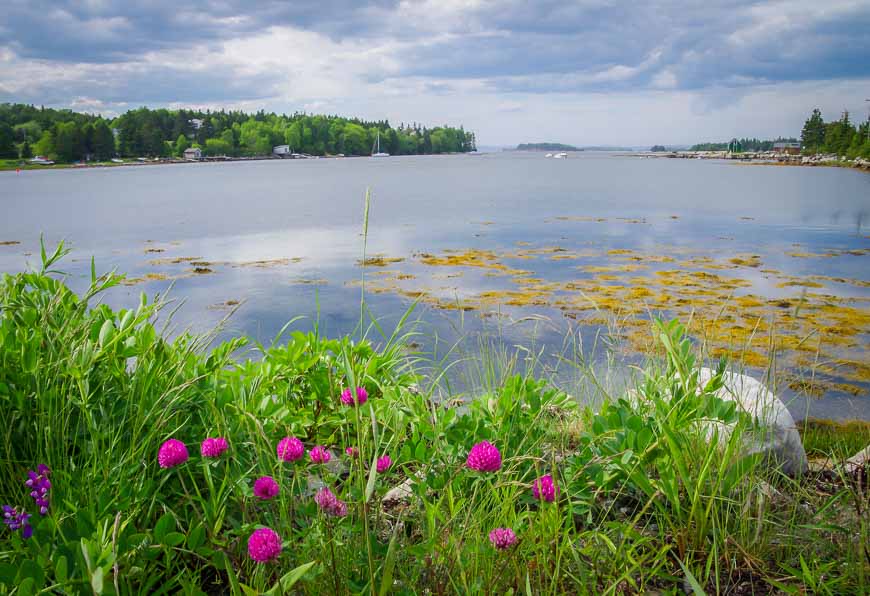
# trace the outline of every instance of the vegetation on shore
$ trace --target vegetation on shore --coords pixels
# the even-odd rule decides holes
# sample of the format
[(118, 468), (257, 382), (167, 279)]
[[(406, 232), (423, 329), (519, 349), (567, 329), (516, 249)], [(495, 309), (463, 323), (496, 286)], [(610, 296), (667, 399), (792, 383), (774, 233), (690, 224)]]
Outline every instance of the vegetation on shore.
[[(845, 110), (838, 119), (826, 123), (819, 109), (814, 109), (802, 128), (800, 139), (801, 152), (806, 155), (815, 155), (819, 154), (832, 155), (853, 160), (858, 158), (870, 159), (870, 118), (857, 126), (852, 123), (849, 112)], [(798, 142), (797, 138), (779, 138), (775, 140), (762, 140), (754, 139), (734, 139), (729, 142), (696, 144), (691, 147), (689, 151), (728, 151), (733, 145), (739, 146), (741, 151), (759, 152), (772, 150), (775, 142)]]
[(88, 160), (104, 161), (114, 157), (181, 157), (186, 148), (201, 147), (206, 155), (251, 156), (271, 154), (274, 146), (287, 144), (293, 152), (315, 155), (369, 155), (379, 134), (381, 150), (394, 155), (425, 154), (474, 151), (476, 147), (474, 133), (448, 126), (429, 128), (416, 124), (393, 127), (386, 121), (365, 121), (360, 119), (298, 113), (287, 115), (262, 112), (177, 110), (138, 108), (111, 119), (89, 114), (9, 103), (0, 105), (0, 159), (25, 159), (39, 155), (61, 162)]
[[(5, 276), (0, 284), (0, 436), (4, 446), (0, 490), (9, 507), (0, 541), (0, 584), (25, 595), (42, 591), (95, 593), (417, 593), (638, 593), (647, 591), (863, 593), (870, 589), (870, 529), (862, 480), (842, 471), (791, 479), (740, 451), (742, 435), (753, 431), (753, 421), (713, 395), (722, 382), (718, 373), (705, 387), (698, 384), (696, 349), (678, 323), (656, 325), (657, 347), (635, 384), (633, 400), (609, 393), (605, 383), (578, 360), (603, 407), (593, 410), (519, 366), (528, 356), (489, 362), (478, 360), (481, 383), (462, 396), (447, 392), (446, 371), (409, 350), (416, 331), (404, 322), (375, 347), (360, 324), (361, 339), (326, 339), (317, 332), (281, 334), (267, 347), (240, 338), (212, 346), (212, 337), (163, 338), (155, 327), (164, 300), (115, 311), (99, 303), (100, 293), (122, 281), (118, 275), (92, 272), (90, 289), (77, 297), (55, 272), (65, 250), (43, 253), (41, 270)], [(708, 442), (704, 429), (711, 421), (736, 426), (728, 440)], [(381, 502), (387, 490), (407, 480), (407, 490), (392, 501)]]
[(784, 142), (796, 143), (799, 139), (791, 137), (787, 138), (781, 137), (771, 140), (763, 140), (755, 138), (747, 138), (735, 139), (725, 142), (708, 142), (696, 144), (690, 147), (689, 151), (728, 151), (730, 147), (739, 146), (742, 151), (759, 152), (772, 150), (775, 143)]
[(516, 150), (521, 151), (579, 151), (583, 150), (574, 146), (560, 143), (550, 142), (545, 142), (541, 143), (525, 143), (517, 145)]

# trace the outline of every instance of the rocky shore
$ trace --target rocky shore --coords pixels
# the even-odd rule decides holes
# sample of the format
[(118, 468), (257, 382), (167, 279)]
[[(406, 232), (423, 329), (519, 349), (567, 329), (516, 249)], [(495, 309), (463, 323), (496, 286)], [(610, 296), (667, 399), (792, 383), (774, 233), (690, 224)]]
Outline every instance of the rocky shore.
[(706, 159), (729, 160), (759, 164), (774, 165), (847, 167), (870, 170), (870, 160), (859, 158), (853, 160), (833, 154), (797, 155), (787, 154), (770, 151), (764, 152), (750, 152), (734, 153), (726, 151), (671, 151), (667, 152), (645, 152), (634, 155), (643, 158), (698, 159)]

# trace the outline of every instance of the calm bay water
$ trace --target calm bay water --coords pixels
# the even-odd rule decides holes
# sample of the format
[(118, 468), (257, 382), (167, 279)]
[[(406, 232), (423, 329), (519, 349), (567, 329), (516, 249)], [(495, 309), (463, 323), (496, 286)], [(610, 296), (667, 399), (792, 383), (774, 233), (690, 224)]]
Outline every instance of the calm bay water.
[[(870, 253), (870, 175), (845, 169), (749, 166), (710, 161), (649, 159), (589, 153), (555, 161), (540, 154), (508, 153), (484, 155), (267, 161), (0, 173), (0, 241), (20, 241), (0, 248), (0, 271), (13, 272), (38, 263), (39, 234), (51, 245), (65, 238), (74, 251), (62, 264), (74, 289), (86, 286), (91, 255), (101, 271), (114, 268), (141, 282), (115, 289), (106, 300), (116, 306), (133, 306), (140, 291), (153, 295), (174, 284), (170, 296), (185, 301), (174, 321), (176, 328), (209, 329), (228, 313), (228, 302), (243, 301), (222, 335), (246, 334), (267, 344), (291, 317), (306, 315), (294, 328), (310, 328), (315, 317), (325, 335), (352, 332), (359, 319), (363, 201), (366, 187), (373, 190), (367, 255), (384, 257), (366, 268), (367, 302), (388, 332), (419, 293), (423, 349), (434, 349), (433, 337), (487, 334), (502, 345), (535, 345), (547, 360), (563, 349), (565, 337), (581, 337), (587, 350), (603, 318), (623, 320), (614, 302), (591, 309), (579, 302), (578, 295), (590, 296), (590, 304), (615, 284), (624, 292), (665, 279), (673, 283), (634, 297), (652, 311), (688, 284), (676, 272), (707, 270), (704, 282), (772, 306), (811, 293), (818, 304), (833, 302), (842, 310), (824, 314), (842, 325), (854, 320), (855, 332), (821, 355), (853, 362), (850, 375), (825, 377), (852, 387), (824, 391), (822, 397), (805, 399), (784, 383), (781, 390), (796, 416), (870, 418), (870, 386), (860, 371), (870, 368)], [(784, 359), (783, 370), (800, 369), (807, 361), (795, 360)], [(546, 318), (516, 322), (531, 314)], [(708, 285), (694, 293), (701, 301)]]

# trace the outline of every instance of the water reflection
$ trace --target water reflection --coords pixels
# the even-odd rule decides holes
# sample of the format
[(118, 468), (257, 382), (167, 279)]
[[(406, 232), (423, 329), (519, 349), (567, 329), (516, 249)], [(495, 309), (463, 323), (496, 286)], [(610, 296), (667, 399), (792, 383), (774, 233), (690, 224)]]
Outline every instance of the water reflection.
[[(723, 327), (748, 324), (741, 314), (758, 311), (766, 317), (800, 311), (802, 296), (816, 306), (818, 326), (854, 333), (834, 337), (826, 358), (868, 363), (870, 286), (866, 216), (870, 194), (870, 175), (840, 169), (748, 167), (725, 163), (623, 158), (592, 154), (561, 163), (526, 154), (391, 159), (376, 163), (361, 159), (217, 164), (100, 170), (28, 172), (20, 176), (0, 175), (5, 217), (0, 220), (0, 241), (19, 240), (21, 245), (0, 246), (0, 271), (15, 271), (36, 260), (40, 231), (50, 243), (68, 237), (76, 250), (64, 264), (76, 290), (86, 285), (91, 254), (101, 268), (116, 268), (141, 282), (113, 290), (106, 300), (121, 307), (131, 304), (141, 291), (162, 292), (173, 283), (171, 295), (184, 302), (175, 319), (175, 329), (207, 330), (223, 318), (233, 302), (243, 302), (222, 335), (244, 334), (268, 343), (291, 317), (305, 315), (295, 328), (308, 329), (317, 321), (326, 335), (352, 332), (359, 319), (362, 198), (367, 185), (375, 189), (367, 253), (400, 260), (366, 268), (367, 302), (385, 329), (391, 329), (416, 297), (423, 350), (439, 357), (462, 336), (461, 352), (473, 354), (481, 340), (542, 351), (540, 369), (570, 385), (578, 373), (560, 362), (567, 346), (582, 344), (593, 360), (607, 356), (602, 341), (592, 348), (604, 322), (618, 320), (623, 326), (622, 365), (639, 362), (633, 349), (645, 329), (626, 322), (644, 312), (673, 307), (681, 295), (689, 307), (712, 309), (714, 302), (746, 297)], [(790, 405), (795, 414), (870, 418), (868, 381), (828, 375), (859, 389), (860, 395), (828, 390), (823, 399), (798, 399)], [(438, 266), (430, 264), (448, 256), (486, 254), (479, 265)], [(800, 349), (783, 350), (783, 367), (802, 368)], [(454, 384), (473, 385), (474, 370), (460, 367)], [(685, 272), (703, 272), (706, 276), (700, 283)]]

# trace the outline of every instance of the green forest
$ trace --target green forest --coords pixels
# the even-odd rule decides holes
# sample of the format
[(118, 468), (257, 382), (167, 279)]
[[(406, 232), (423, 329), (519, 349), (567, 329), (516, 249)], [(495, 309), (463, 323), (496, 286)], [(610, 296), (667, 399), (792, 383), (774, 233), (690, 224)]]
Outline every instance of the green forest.
[[(833, 154), (851, 159), (859, 158), (870, 159), (870, 119), (858, 125), (853, 124), (848, 111), (844, 111), (838, 119), (826, 123), (819, 108), (814, 110), (804, 124), (800, 137), (802, 153), (807, 155), (822, 154)], [(734, 139), (730, 142), (696, 144), (691, 147), (690, 151), (726, 151), (732, 143), (738, 143), (743, 151), (770, 151), (776, 142), (798, 142), (798, 138), (778, 138), (774, 140), (745, 139)]]
[(851, 159), (860, 158), (870, 159), (870, 118), (856, 127), (851, 121), (849, 111), (844, 111), (838, 120), (825, 122), (819, 109), (815, 109), (805, 123), (801, 133), (802, 150), (807, 154), (823, 153), (834, 154)]
[(772, 140), (763, 140), (755, 138), (748, 138), (734, 139), (724, 142), (711, 142), (695, 144), (688, 150), (693, 151), (728, 151), (730, 146), (736, 144), (744, 151), (756, 152), (772, 150), (775, 143), (782, 142), (798, 142), (797, 138), (780, 138)]
[(379, 132), (381, 150), (394, 155), (430, 154), (475, 151), (475, 135), (461, 128), (445, 127), (429, 128), (416, 124), (392, 127), (388, 121), (366, 121), (354, 118), (296, 113), (287, 115), (263, 112), (177, 110), (138, 108), (110, 120), (101, 116), (20, 104), (0, 103), (0, 159), (26, 159), (38, 155), (60, 162), (103, 161), (116, 157), (180, 157), (187, 148), (200, 147), (206, 156), (254, 156), (271, 154), (274, 146), (288, 144), (292, 152), (313, 155), (369, 155)]

